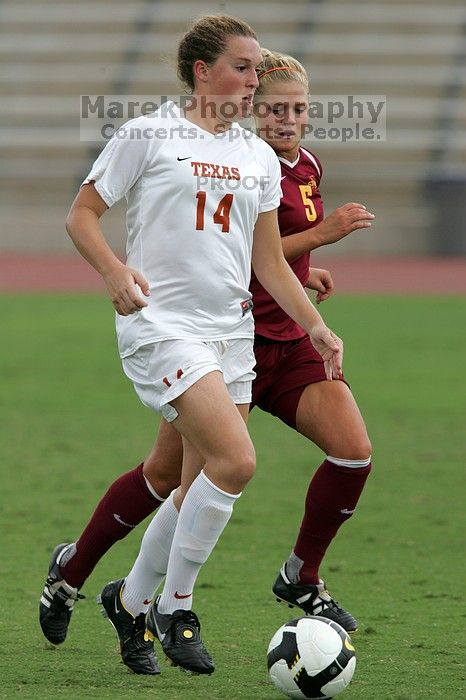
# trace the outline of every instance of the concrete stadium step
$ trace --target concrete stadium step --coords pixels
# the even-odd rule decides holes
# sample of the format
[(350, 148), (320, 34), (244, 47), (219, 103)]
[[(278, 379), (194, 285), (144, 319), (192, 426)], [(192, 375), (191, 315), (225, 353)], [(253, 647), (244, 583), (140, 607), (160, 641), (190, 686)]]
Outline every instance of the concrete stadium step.
[[(367, 197), (377, 214), (377, 225), (370, 234), (342, 242), (338, 250), (386, 250), (413, 253), (425, 241), (429, 224), (421, 199), (423, 184), (435, 149), (460, 169), (466, 159), (465, 125), (466, 117), (466, 72), (454, 64), (457, 56), (466, 49), (461, 29), (466, 20), (465, 0), (446, 0), (440, 4), (427, 0), (358, 0), (329, 0), (325, 2), (237, 0), (233, 13), (248, 19), (257, 30), (262, 45), (298, 55), (310, 72), (313, 95), (387, 95), (387, 142), (347, 144), (315, 141), (309, 146), (323, 158), (325, 172), (324, 189), (327, 209), (334, 203)], [(95, 145), (79, 141), (79, 94), (109, 94), (119, 88), (134, 95), (175, 94), (180, 91), (173, 67), (167, 63), (188, 20), (203, 13), (221, 11), (218, 2), (97, 0), (62, 0), (3, 0), (0, 4), (0, 58), (5, 59), (0, 78), (0, 124), (3, 136), (0, 145), (2, 197), (0, 244), (19, 245), (53, 248), (69, 244), (63, 233), (63, 218), (80, 180), (87, 171), (97, 151)], [(113, 211), (109, 220), (117, 245), (124, 240), (123, 222)], [(447, 85), (457, 85), (451, 98), (445, 99)], [(441, 117), (449, 127), (441, 129)], [(33, 233), (25, 239), (24, 230)]]
[[(406, 206), (394, 198), (391, 206), (379, 205), (368, 196), (364, 200), (376, 214), (376, 222), (371, 229), (357, 232), (337, 244), (331, 252), (338, 253), (369, 253), (376, 252), (405, 254), (418, 252), (425, 242), (425, 235), (429, 228), (427, 217), (414, 210), (411, 201)], [(0, 214), (1, 246), (3, 252), (21, 251), (31, 253), (48, 251), (62, 252), (74, 250), (65, 230), (65, 219), (73, 197), (67, 197), (61, 203), (51, 204), (45, 209), (40, 201), (20, 208), (2, 206)], [(116, 250), (124, 250), (125, 233), (123, 204), (118, 204), (104, 215), (102, 224), (108, 241)], [(328, 213), (348, 200), (343, 196), (334, 197), (329, 193), (326, 197), (326, 209)], [(319, 250), (313, 254), (313, 263), (318, 266)], [(364, 198), (359, 195), (356, 201)], [(356, 199), (352, 196), (348, 201)]]
[[(263, 44), (276, 50), (283, 51), (305, 52), (311, 55), (351, 56), (386, 55), (424, 56), (431, 57), (466, 50), (466, 39), (459, 37), (455, 34), (435, 34), (431, 36), (420, 36), (416, 35), (402, 36), (387, 32), (379, 32), (377, 36), (368, 36), (363, 31), (344, 35), (344, 43), (338, 41), (338, 35), (319, 33), (313, 36), (311, 42), (307, 35), (295, 35), (284, 31), (279, 33), (261, 32), (261, 39)], [(117, 33), (105, 34), (97, 31), (84, 34), (32, 33), (9, 33), (4, 35), (0, 44), (0, 55), (6, 55), (12, 60), (16, 55), (23, 57), (38, 54), (43, 56), (72, 55), (83, 55), (98, 57), (121, 56), (129, 44), (128, 33)], [(156, 50), (169, 52), (173, 50), (173, 36), (157, 31), (138, 36), (138, 53), (148, 55)]]
[[(40, 0), (19, 3), (4, 0), (0, 14), (1, 22), (6, 25), (27, 24), (93, 25), (99, 23), (106, 26), (146, 20), (155, 20), (160, 23), (182, 22), (194, 12), (198, 14), (220, 9), (217, 3), (185, 2), (160, 2), (154, 3), (117, 1), (113, 0), (111, 13), (107, 1), (97, 0), (93, 2), (50, 2), (45, 4)], [(296, 23), (308, 21), (338, 25), (345, 14), (344, 26), (379, 23), (401, 25), (430, 26), (434, 24), (438, 26), (459, 25), (464, 19), (464, 5), (461, 0), (449, 3), (449, 9), (446, 13), (442, 6), (434, 3), (418, 2), (397, 2), (330, 2), (311, 5), (307, 2), (267, 2), (269, 19), (278, 22), (288, 21), (291, 15)], [(252, 22), (264, 24), (264, 9), (261, 3), (254, 3), (237, 0), (234, 13)]]
[[(45, 209), (43, 202), (38, 199), (26, 204), (22, 204), (20, 208), (16, 205), (2, 205), (0, 212), (0, 242), (3, 253), (12, 252), (43, 253), (47, 251), (62, 252), (71, 252), (75, 250), (65, 230), (65, 219), (74, 196), (67, 195), (58, 200), (52, 200)], [(124, 218), (124, 207), (122, 203), (118, 203), (104, 215), (102, 222), (107, 240), (116, 250), (124, 250), (125, 229)]]
[[(56, 150), (73, 152), (82, 150), (83, 144), (79, 137), (79, 130), (75, 127), (51, 127), (47, 126), (35, 127), (12, 127), (0, 133), (0, 149), (7, 151), (15, 150), (17, 151), (33, 149), (39, 151), (51, 151)], [(401, 149), (404, 151), (422, 151), (441, 138), (442, 134), (441, 129), (423, 129), (391, 128), (387, 142), (380, 141), (379, 145), (385, 150)], [(354, 144), (359, 149), (373, 149), (373, 140), (359, 140)], [(459, 132), (455, 137), (458, 149), (464, 149), (466, 145), (466, 134)], [(320, 147), (329, 148), (328, 142), (318, 138), (313, 142)], [(339, 143), (335, 140), (329, 139), (330, 148), (338, 147)]]
[[(330, 87), (337, 85), (346, 86), (346, 90), (340, 94), (346, 94), (349, 86), (365, 86), (374, 84), (394, 87), (413, 86), (426, 87), (443, 85), (450, 77), (452, 73), (451, 63), (447, 62), (443, 65), (436, 63), (427, 70), (425, 64), (418, 61), (414, 65), (405, 66), (401, 72), (399, 65), (378, 63), (347, 65), (335, 65), (319, 61), (307, 54), (304, 57), (311, 79), (311, 87), (328, 85)], [(45, 85), (53, 91), (55, 82), (68, 83), (70, 93), (78, 82), (93, 87), (100, 81), (109, 84), (117, 80), (121, 67), (113, 63), (105, 62), (96, 63), (86, 59), (77, 64), (66, 60), (58, 64), (51, 60), (46, 62), (43, 58), (33, 63), (29, 63), (23, 60), (3, 66), (0, 78), (0, 86), (19, 87), (23, 85), (32, 87), (39, 82), (42, 95)], [(154, 61), (139, 61), (131, 67), (133, 85), (142, 84), (151, 87), (150, 93), (154, 93), (156, 87), (160, 95), (159, 83), (175, 86), (177, 82), (172, 66), (167, 65), (159, 54)], [(463, 70), (457, 77), (458, 82), (466, 87), (466, 74)], [(144, 90), (135, 91), (145, 95)], [(88, 89), (82, 94), (89, 94)]]
[[(50, 126), (69, 124), (77, 121), (80, 115), (81, 100), (78, 96), (74, 97), (67, 96), (15, 95), (4, 95), (0, 103), (0, 124), (9, 122), (13, 118), (16, 126)], [(437, 119), (441, 116), (450, 115), (460, 122), (466, 122), (466, 95), (461, 95), (457, 97), (442, 100), (437, 97), (410, 97), (390, 96), (387, 107), (389, 118), (389, 126), (399, 128), (414, 126), (421, 128), (432, 127)], [(155, 95), (136, 95), (131, 97), (127, 96), (121, 96), (123, 106), (129, 102), (143, 104), (151, 100), (155, 103)], [(140, 115), (140, 111), (135, 105), (134, 109), (124, 109), (129, 118)], [(331, 96), (312, 95), (310, 100), (331, 99)], [(357, 102), (357, 95), (353, 98)]]

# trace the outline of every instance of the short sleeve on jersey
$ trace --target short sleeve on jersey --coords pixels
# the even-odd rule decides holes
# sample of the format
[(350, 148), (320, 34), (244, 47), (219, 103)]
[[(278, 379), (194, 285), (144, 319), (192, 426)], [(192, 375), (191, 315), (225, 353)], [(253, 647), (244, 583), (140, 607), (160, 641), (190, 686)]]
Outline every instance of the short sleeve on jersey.
[(153, 141), (147, 138), (134, 136), (134, 130), (123, 127), (108, 143), (94, 163), (90, 172), (82, 184), (87, 184), (94, 181), (96, 190), (108, 206), (110, 207), (126, 195), (143, 173), (148, 161), (148, 156)]
[(279, 161), (275, 153), (271, 147), (263, 141), (259, 141), (258, 147), (264, 148), (265, 153), (267, 177), (266, 177), (261, 199), (259, 206), (259, 213), (270, 211), (278, 208), (282, 194), (280, 186), (281, 169)]

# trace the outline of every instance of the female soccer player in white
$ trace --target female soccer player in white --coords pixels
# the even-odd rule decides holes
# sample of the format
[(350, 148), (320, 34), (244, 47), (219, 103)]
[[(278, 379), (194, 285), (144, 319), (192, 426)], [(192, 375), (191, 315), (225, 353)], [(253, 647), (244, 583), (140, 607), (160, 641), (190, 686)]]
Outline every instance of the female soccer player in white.
[[(252, 352), (253, 330), (249, 286), (251, 260), (257, 278), (292, 318), (304, 328), (324, 360), (327, 379), (341, 376), (342, 343), (325, 325), (283, 257), (277, 223), (280, 171), (275, 155), (268, 145), (241, 129), (232, 119), (248, 115), (258, 83), (255, 69), (262, 57), (254, 32), (241, 21), (226, 17), (207, 17), (198, 21), (179, 44), (179, 70), (193, 82), (195, 100), (184, 112), (172, 104), (155, 115), (132, 121), (111, 141), (98, 158), (70, 210), (67, 229), (79, 251), (103, 277), (117, 312), (118, 345), (123, 366), (143, 402), (160, 412), (183, 436), (183, 461), (181, 485), (176, 497), (179, 514), (171, 547), (164, 590), (151, 614), (154, 628), (167, 656), (187, 669), (209, 674), (215, 667), (200, 638), (198, 617), (190, 610), (195, 580), (231, 516), (233, 504), (255, 471), (255, 454), (246, 426), (255, 359)], [(124, 196), (127, 200), (127, 263), (121, 263), (106, 243), (98, 222), (104, 211)], [(117, 608), (120, 591), (111, 591)], [(210, 102), (207, 113), (203, 96)]]

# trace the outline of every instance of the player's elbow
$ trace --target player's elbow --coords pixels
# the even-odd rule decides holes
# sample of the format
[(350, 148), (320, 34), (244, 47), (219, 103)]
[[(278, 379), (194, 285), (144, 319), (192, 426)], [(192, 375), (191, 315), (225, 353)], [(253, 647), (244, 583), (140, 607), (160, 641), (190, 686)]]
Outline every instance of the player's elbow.
[(71, 220), (71, 209), (65, 220), (65, 229), (69, 236), (71, 237), (71, 225), (72, 227)]
[(264, 286), (280, 276), (283, 270), (283, 266), (288, 266), (281, 251), (280, 254), (274, 255), (269, 254), (266, 256), (257, 256), (252, 262), (252, 266), (255, 274), (260, 283)]
[(74, 203), (70, 209), (65, 220), (65, 229), (70, 238), (74, 241), (73, 233), (75, 226), (76, 213)]

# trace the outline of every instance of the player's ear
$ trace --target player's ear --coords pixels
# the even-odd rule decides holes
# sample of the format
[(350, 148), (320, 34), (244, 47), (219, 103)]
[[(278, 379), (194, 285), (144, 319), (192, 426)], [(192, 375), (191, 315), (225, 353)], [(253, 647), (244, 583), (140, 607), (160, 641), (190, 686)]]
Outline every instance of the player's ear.
[(200, 82), (204, 83), (207, 82), (208, 78), (209, 67), (203, 60), (199, 59), (193, 65), (193, 77), (195, 82)]

